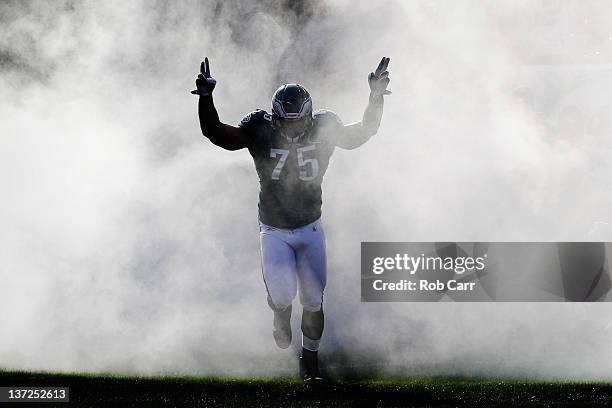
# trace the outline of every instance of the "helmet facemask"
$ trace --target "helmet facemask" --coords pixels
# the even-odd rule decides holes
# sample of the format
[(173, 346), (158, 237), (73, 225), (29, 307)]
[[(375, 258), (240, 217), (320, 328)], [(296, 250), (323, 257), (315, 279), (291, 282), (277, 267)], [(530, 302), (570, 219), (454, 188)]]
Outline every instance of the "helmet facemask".
[(290, 142), (295, 143), (301, 139), (310, 131), (312, 124), (312, 116), (306, 116), (302, 118), (292, 119), (283, 119), (273, 114), (273, 126), (278, 129), (282, 136), (286, 138)]

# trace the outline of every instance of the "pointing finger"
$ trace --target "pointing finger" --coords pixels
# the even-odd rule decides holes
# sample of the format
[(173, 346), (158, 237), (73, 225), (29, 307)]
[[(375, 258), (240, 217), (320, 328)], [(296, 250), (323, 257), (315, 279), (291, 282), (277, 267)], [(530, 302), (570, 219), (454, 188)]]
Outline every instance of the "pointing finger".
[(383, 58), (384, 62), (382, 70), (383, 71), (387, 70), (388, 64), (389, 66), (390, 58), (386, 57), (385, 57)]
[(210, 77), (210, 72), (209, 61), (207, 57), (205, 57), (205, 71), (204, 75), (207, 77)]
[(385, 57), (383, 57), (380, 62), (376, 70), (375, 71), (375, 75), (378, 76), (381, 72), (385, 70), (384, 65), (385, 61)]

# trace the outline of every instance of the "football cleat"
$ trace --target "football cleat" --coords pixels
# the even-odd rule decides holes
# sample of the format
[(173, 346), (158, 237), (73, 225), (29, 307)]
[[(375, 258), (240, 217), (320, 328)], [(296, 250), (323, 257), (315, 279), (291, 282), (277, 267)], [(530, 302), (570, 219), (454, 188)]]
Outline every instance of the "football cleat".
[(312, 382), (321, 381), (322, 379), (319, 372), (318, 365), (318, 351), (312, 351), (302, 348), (302, 354), (300, 358), (300, 375), (305, 382)]
[(292, 338), (291, 325), (291, 321), (292, 305), (290, 305), (284, 310), (279, 312), (275, 311), (273, 325), (274, 325), (273, 336), (278, 347), (282, 349), (288, 348), (291, 344)]

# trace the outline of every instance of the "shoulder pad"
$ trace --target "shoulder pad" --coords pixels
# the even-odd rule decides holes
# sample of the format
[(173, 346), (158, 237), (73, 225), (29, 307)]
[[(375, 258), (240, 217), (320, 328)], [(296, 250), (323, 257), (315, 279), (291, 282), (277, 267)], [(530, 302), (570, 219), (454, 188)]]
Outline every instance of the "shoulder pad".
[(341, 120), (336, 113), (328, 110), (321, 109), (316, 111), (313, 115), (313, 119), (317, 122), (324, 126), (332, 125), (336, 125), (343, 126), (343, 124)]
[(241, 127), (249, 127), (257, 125), (267, 121), (271, 123), (271, 115), (264, 110), (258, 109), (246, 115), (241, 121), (239, 125)]

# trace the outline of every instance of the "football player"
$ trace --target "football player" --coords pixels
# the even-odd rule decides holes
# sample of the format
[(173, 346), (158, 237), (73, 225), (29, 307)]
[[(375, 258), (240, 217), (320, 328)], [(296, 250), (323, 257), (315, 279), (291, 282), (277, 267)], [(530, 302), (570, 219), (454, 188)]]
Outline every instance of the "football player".
[(321, 220), (321, 184), (334, 148), (355, 149), (367, 141), (378, 131), (383, 111), (383, 96), (392, 93), (386, 89), (389, 83), (388, 58), (383, 57), (375, 71), (368, 75), (370, 91), (369, 102), (360, 122), (344, 125), (335, 113), (323, 109), (313, 113), (311, 97), (306, 89), (298, 84), (286, 84), (279, 87), (272, 97), (271, 112), (257, 110), (245, 116), (237, 127), (220, 121), (212, 96), (217, 81), (211, 76), (208, 57), (202, 63), (193, 94), (199, 95), (198, 114), (202, 133), (214, 144), (226, 150), (248, 149), (253, 159), (260, 183), (259, 204), (259, 217), (262, 271), (269, 305), (273, 312), (273, 336), (277, 345), (283, 349), (289, 347), (292, 341), (291, 324), (292, 302), (298, 292), (302, 309), (302, 352), (300, 358), (300, 367), (305, 380), (319, 379), (317, 354), (324, 327), (323, 296), (327, 276), (325, 239)]

